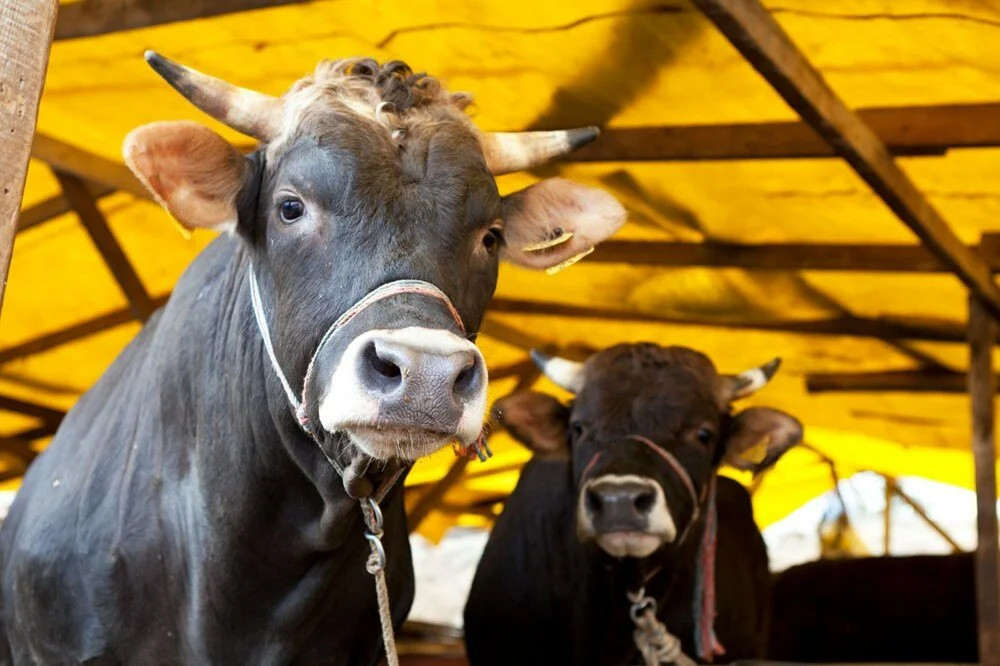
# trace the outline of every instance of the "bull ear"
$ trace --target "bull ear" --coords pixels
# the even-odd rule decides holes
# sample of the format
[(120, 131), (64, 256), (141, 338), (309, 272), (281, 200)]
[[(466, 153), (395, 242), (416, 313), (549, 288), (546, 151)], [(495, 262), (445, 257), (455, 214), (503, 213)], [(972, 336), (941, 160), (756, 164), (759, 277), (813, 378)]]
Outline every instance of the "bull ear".
[(801, 441), (803, 436), (803, 427), (797, 419), (783, 412), (774, 409), (762, 407), (753, 407), (740, 412), (732, 422), (726, 444), (725, 462), (741, 470), (749, 470), (757, 473), (773, 465), (784, 452)]
[(537, 454), (546, 457), (563, 457), (568, 455), (567, 428), (569, 409), (554, 398), (544, 393), (525, 391), (512, 394), (497, 401), (492, 409), (493, 417), (506, 428), (514, 438)]
[(557, 178), (551, 178), (506, 196), (502, 202), (502, 214), (505, 225), (502, 258), (512, 263), (535, 269), (548, 269), (552, 272), (565, 268), (591, 252), (595, 245), (606, 239), (621, 227), (626, 218), (625, 210), (616, 199), (604, 191)]
[(137, 128), (126, 137), (123, 148), (126, 164), (160, 204), (166, 208), (181, 225), (188, 229), (202, 228), (224, 231), (235, 231), (238, 216), (236, 201), (248, 168), (246, 158), (215, 132), (194, 122), (159, 122)]

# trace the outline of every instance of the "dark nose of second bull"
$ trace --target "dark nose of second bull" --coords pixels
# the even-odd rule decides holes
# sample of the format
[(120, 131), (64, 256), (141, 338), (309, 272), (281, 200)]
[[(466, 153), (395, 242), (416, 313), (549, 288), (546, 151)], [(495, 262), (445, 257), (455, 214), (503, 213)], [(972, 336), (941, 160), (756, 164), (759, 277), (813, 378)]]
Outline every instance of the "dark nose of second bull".
[(586, 489), (585, 508), (596, 533), (642, 531), (646, 529), (656, 500), (656, 494), (650, 484), (637, 481), (610, 480), (595, 482)]
[(486, 375), (481, 356), (472, 345), (443, 345), (432, 336), (407, 339), (377, 337), (371, 340), (360, 355), (357, 370), (361, 386), (380, 403), (380, 415), (388, 421), (401, 421), (410, 424), (444, 424), (455, 423), (461, 418), (465, 405), (474, 400), (485, 389)]

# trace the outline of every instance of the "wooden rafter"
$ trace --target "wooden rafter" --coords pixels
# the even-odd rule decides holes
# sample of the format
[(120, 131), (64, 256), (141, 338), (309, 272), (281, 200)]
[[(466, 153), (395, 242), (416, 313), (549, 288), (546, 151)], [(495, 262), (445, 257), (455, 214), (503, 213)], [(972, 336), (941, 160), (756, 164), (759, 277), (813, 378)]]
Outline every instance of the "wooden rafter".
[(965, 342), (964, 328), (959, 323), (943, 320), (887, 318), (839, 317), (822, 319), (749, 321), (729, 321), (667, 316), (617, 309), (550, 302), (503, 298), (494, 298), (490, 307), (494, 313), (524, 314), (573, 318), (602, 319), (612, 321), (627, 321), (657, 324), (757, 330), (815, 335), (841, 335), (890, 339), (902, 339), (953, 342)]
[[(32, 339), (4, 348), (0, 350), (0, 365), (21, 358), (44, 352), (74, 341), (112, 329), (135, 319), (130, 308), (123, 308), (106, 313), (78, 323), (64, 329), (44, 334)], [(152, 298), (153, 305), (158, 308), (167, 302), (169, 295)]]
[(55, 30), (55, 40), (95, 36), (116, 32), (275, 6), (303, 3), (307, 0), (85, 0), (65, 5), (61, 10)]
[[(529, 351), (534, 348), (542, 348), (548, 346), (551, 342), (534, 334), (492, 318), (487, 318), (481, 326), (480, 333), (510, 345)], [(490, 309), (495, 310), (494, 306), (499, 299), (494, 299), (491, 303)]]
[[(18, 229), (19, 233), (71, 211), (72, 209), (69, 203), (63, 195), (55, 195), (21, 210), (18, 221)], [(88, 184), (88, 191), (93, 198), (98, 199), (113, 193), (113, 189), (101, 185)]]
[(806, 374), (806, 388), (810, 393), (830, 392), (896, 392), (965, 393), (967, 389), (967, 374), (962, 372), (921, 370), (897, 370), (876, 372), (818, 373)]
[(106, 158), (42, 133), (37, 133), (31, 148), (31, 156), (46, 163), (56, 171), (71, 174), (92, 183), (112, 189), (127, 192), (142, 199), (151, 199), (149, 192), (134, 176), (124, 163)]
[[(750, 270), (799, 270), (889, 272), (950, 272), (934, 255), (921, 245), (911, 244), (829, 244), (811, 243), (745, 244), (715, 242), (701, 243), (666, 241), (607, 241), (596, 248), (586, 261), (604, 263), (624, 263), (662, 267), (693, 267), (738, 268)], [(1000, 248), (993, 245), (984, 257), (993, 271), (1000, 271)]]
[(27, 416), (37, 418), (47, 425), (51, 426), (58, 425), (66, 415), (64, 411), (43, 405), (8, 396), (0, 395), (0, 410), (15, 412)]
[(981, 299), (995, 316), (1000, 316), (1000, 293), (985, 262), (963, 244), (893, 159), (885, 145), (870, 127), (839, 98), (758, 0), (692, 0), (695, 4), (750, 63), (776, 90), (799, 115), (842, 156), (923, 243)]
[(144, 321), (152, 314), (156, 307), (141, 281), (112, 232), (106, 220), (88, 191), (86, 183), (74, 175), (57, 171), (55, 175), (61, 186), (65, 197), (79, 218), (129, 302), (132, 313), (135, 318)]
[[(568, 161), (672, 161), (838, 157), (834, 148), (807, 123), (799, 121), (782, 121), (720, 125), (703, 125), (612, 128), (604, 130), (599, 140), (567, 156)], [(857, 113), (894, 155), (941, 155), (951, 148), (1000, 146), (1000, 103), (859, 109)]]
[(3, 296), (24, 188), (29, 157), (38, 110), (38, 104), (44, 81), (58, 4), (57, 0), (0, 0), (0, 114), (0, 244), (0, 305)]

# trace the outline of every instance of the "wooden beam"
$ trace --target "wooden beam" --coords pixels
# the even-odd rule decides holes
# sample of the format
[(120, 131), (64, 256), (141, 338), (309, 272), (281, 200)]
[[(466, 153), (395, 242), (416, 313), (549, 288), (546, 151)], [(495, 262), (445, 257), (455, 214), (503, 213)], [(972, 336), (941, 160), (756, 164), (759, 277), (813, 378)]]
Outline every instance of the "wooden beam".
[[(4, 348), (0, 350), (0, 365), (21, 358), (44, 352), (68, 343), (93, 335), (97, 334), (135, 320), (131, 308), (124, 308), (106, 313), (73, 325), (64, 329), (44, 334), (35, 338)], [(157, 308), (165, 304), (170, 295), (163, 295), (152, 299), (152, 304)]]
[(43, 87), (58, 4), (57, 0), (0, 0), (0, 154), (2, 158), (0, 162), (0, 307), (2, 301), (25, 183), (31, 145), (37, 118), (39, 98)]
[(71, 174), (77, 177), (112, 189), (124, 191), (142, 199), (151, 199), (150, 193), (134, 176), (124, 163), (100, 156), (44, 134), (37, 133), (31, 148), (31, 156), (52, 166), (53, 170)]
[[(690, 267), (739, 268), (749, 270), (817, 270), (881, 272), (950, 272), (934, 255), (921, 245), (911, 244), (829, 244), (807, 243), (757, 244), (753, 245), (715, 242), (701, 243), (666, 241), (607, 241), (597, 246), (585, 262), (622, 263), (660, 267)], [(989, 255), (985, 256), (993, 271), (1000, 271), (1000, 248), (991, 247)]]
[[(64, 196), (60, 194), (46, 199), (21, 210), (18, 220), (18, 233), (41, 224), (73, 210)], [(99, 185), (88, 184), (88, 191), (93, 198), (99, 199), (114, 192), (111, 188)]]
[(65, 412), (61, 410), (31, 402), (8, 396), (0, 395), (0, 410), (15, 412), (24, 415), (41, 419), (46, 425), (58, 425), (65, 416)]
[[(542, 348), (549, 345), (550, 341), (518, 328), (491, 318), (487, 317), (480, 328), (480, 333), (510, 345), (529, 351), (534, 348)], [(489, 310), (495, 310), (494, 305), (498, 299), (494, 299), (489, 306)]]
[(901, 489), (898, 483), (893, 483), (893, 490), (894, 494), (906, 503), (925, 523), (948, 543), (951, 548), (953, 553), (958, 553), (963, 552), (962, 547), (948, 534), (946, 530), (929, 516), (921, 504)]
[(970, 355), (969, 390), (971, 401), (972, 423), (972, 443), (977, 499), (977, 529), (978, 543), (975, 560), (979, 653), (979, 663), (991, 666), (1000, 666), (1000, 546), (997, 517), (996, 458), (994, 425), (997, 382), (992, 363), (993, 349), (997, 334), (997, 324), (980, 299), (970, 293), (969, 304), (969, 333)]
[(812, 373), (805, 376), (807, 390), (812, 393), (831, 392), (894, 392), (965, 393), (967, 389), (967, 373), (930, 370), (904, 370), (898, 371), (827, 373)]
[[(660, 126), (604, 129), (598, 141), (567, 155), (567, 161), (583, 162), (606, 161), (677, 161), (794, 158), (825, 158), (839, 156), (833, 147), (807, 123), (800, 121), (769, 122), (711, 125)], [(894, 155), (943, 155), (949, 148), (1000, 147), (1000, 104), (996, 103), (858, 109), (857, 113)]]
[(96, 36), (116, 32), (276, 6), (302, 3), (307, 0), (171, 0), (167, 2), (160, 0), (83, 0), (67, 5), (61, 10), (55, 31), (55, 40)]
[(585, 306), (552, 302), (502, 298), (493, 298), (489, 309), (495, 313), (500, 313), (625, 321), (678, 326), (692, 326), (784, 332), (814, 335), (841, 335), (890, 339), (903, 339), (951, 342), (964, 342), (966, 338), (963, 327), (955, 322), (922, 318), (866, 318), (849, 316), (821, 319), (797, 320), (775, 320), (755, 322), (673, 317), (609, 308)]
[(695, 4), (779, 93), (791, 107), (843, 157), (923, 243), (979, 297), (995, 316), (1000, 316), (1000, 293), (985, 262), (963, 244), (895, 162), (886, 147), (872, 129), (841, 101), (758, 0), (692, 0)]
[(78, 177), (56, 170), (55, 175), (61, 186), (65, 197), (78, 216), (129, 302), (133, 316), (143, 322), (152, 314), (156, 307), (141, 281), (112, 232), (106, 220), (88, 191), (86, 183)]

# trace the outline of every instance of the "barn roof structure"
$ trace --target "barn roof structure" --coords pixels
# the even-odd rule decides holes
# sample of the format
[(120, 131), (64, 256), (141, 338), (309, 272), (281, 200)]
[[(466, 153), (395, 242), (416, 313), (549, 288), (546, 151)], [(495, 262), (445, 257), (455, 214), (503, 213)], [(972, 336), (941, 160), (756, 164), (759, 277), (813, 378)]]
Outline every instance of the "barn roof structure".
[[(277, 94), (324, 58), (363, 55), (404, 61), (476, 96), (475, 120), (485, 130), (511, 130), (600, 125), (604, 136), (563, 164), (499, 179), (504, 192), (556, 173), (610, 190), (627, 206), (630, 221), (616, 237), (574, 267), (552, 276), (505, 266), (480, 344), (490, 366), (492, 398), (533, 383), (557, 391), (533, 372), (526, 352), (540, 346), (576, 356), (617, 342), (645, 340), (691, 346), (710, 355), (722, 371), (738, 371), (781, 355), (784, 369), (752, 403), (779, 407), (803, 419), (810, 448), (791, 452), (756, 490), (755, 507), (765, 525), (830, 487), (829, 457), (843, 473), (867, 468), (892, 475), (913, 474), (973, 488), (966, 332), (968, 287), (987, 311), (1000, 314), (1000, 295), (991, 277), (1000, 267), (1000, 188), (1000, 3), (965, 0), (764, 0), (764, 16), (729, 14), (722, 0), (598, 0), (474, 3), (445, 0), (315, 1), (205, 0), (80, 0), (61, 3), (0, 323), (0, 479), (14, 488), (33, 454), (44, 447), (65, 411), (98, 378), (213, 235), (184, 236), (123, 166), (119, 151), (125, 134), (139, 124), (168, 119), (196, 119), (242, 145), (250, 142), (197, 111), (159, 79), (142, 60), (147, 48), (246, 87)], [(409, 478), (411, 509), (428, 535), (457, 522), (482, 522), (512, 488), (527, 454), (501, 432), (492, 438), (493, 460), (467, 465), (445, 451), (419, 463)], [(791, 41), (770, 40), (766, 22), (773, 19)]]

